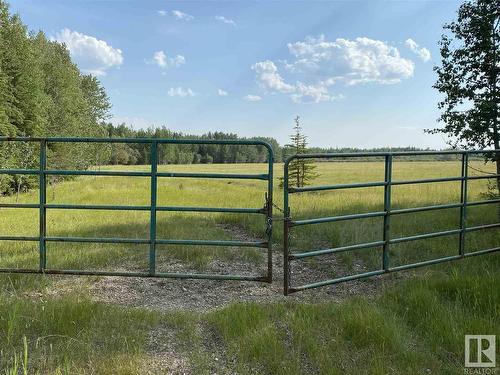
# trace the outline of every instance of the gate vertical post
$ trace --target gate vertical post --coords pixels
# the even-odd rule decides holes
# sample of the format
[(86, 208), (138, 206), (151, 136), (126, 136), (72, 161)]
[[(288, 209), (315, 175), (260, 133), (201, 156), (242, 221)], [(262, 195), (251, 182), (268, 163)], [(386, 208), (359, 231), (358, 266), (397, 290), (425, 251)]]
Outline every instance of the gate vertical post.
[(283, 182), (284, 202), (284, 209), (283, 234), (283, 262), (284, 292), (285, 297), (289, 294), (290, 284), (289, 271), (290, 273), (289, 256), (289, 240), (290, 220), (289, 197), (289, 162), (291, 160), (287, 159), (284, 164), (284, 177)]
[(150, 214), (150, 239), (149, 262), (149, 275), (155, 275), (156, 271), (156, 219), (157, 197), (157, 159), (158, 161), (157, 152), (157, 142), (155, 139), (151, 144), (150, 154), (151, 174), (151, 183), (150, 187), (151, 191)]
[(390, 243), (390, 233), (391, 199), (392, 168), (393, 159), (392, 154), (387, 154), (385, 157), (385, 174), (384, 197), (384, 210), (385, 214), (383, 220), (383, 266), (384, 271), (388, 271), (390, 263), (389, 255)]
[(462, 169), (461, 178), (462, 176), (461, 185), (461, 197), (460, 204), (461, 202), (460, 211), (460, 230), (461, 230), (459, 238), (459, 255), (464, 256), (465, 252), (465, 242), (466, 226), (467, 214), (466, 210), (467, 206), (468, 184), (468, 153), (464, 152), (462, 155)]
[(272, 230), (273, 224), (272, 220), (273, 214), (273, 177), (274, 161), (274, 157), (272, 149), (268, 149), (268, 182), (267, 207), (267, 232), (268, 254), (268, 268), (267, 281), (272, 284), (273, 274), (273, 270), (272, 247)]
[(40, 141), (39, 164), (39, 272), (42, 273), (45, 271), (46, 265), (46, 176), (45, 172), (46, 168), (46, 155), (47, 143), (45, 138)]

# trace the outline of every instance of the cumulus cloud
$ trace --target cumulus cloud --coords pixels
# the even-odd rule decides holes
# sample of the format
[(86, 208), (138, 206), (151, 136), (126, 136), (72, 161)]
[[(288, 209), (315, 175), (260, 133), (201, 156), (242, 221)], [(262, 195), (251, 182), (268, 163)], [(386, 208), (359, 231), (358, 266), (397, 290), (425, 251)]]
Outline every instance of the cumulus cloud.
[(291, 72), (303, 72), (312, 73), (321, 77), (331, 83), (342, 81), (350, 85), (371, 82), (383, 84), (391, 84), (398, 83), (402, 80), (412, 77), (414, 72), (414, 63), (410, 60), (401, 57), (397, 48), (390, 45), (385, 42), (364, 37), (359, 37), (353, 40), (339, 38), (334, 41), (329, 41), (322, 34), (318, 38), (308, 37), (303, 41), (288, 44), (288, 49), (296, 60), (286, 66)]
[(262, 99), (261, 97), (257, 95), (252, 95), (250, 94), (243, 97), (243, 99), (247, 101), (254, 102), (260, 101)]
[(291, 99), (295, 102), (313, 102), (330, 101), (338, 98), (328, 93), (328, 84), (321, 82), (311, 85), (307, 85), (299, 81), (294, 84), (287, 84), (278, 72), (277, 66), (270, 60), (255, 63), (251, 68), (255, 71), (258, 83), (268, 92), (277, 92), (286, 94), (290, 94)]
[(283, 79), (278, 72), (278, 69), (274, 63), (270, 60), (266, 60), (252, 65), (251, 69), (255, 71), (258, 82), (266, 88), (272, 91), (278, 91), (284, 93), (289, 93), (294, 91), (296, 89), (292, 85), (285, 83)]
[(162, 16), (166, 16), (167, 15), (167, 11), (163, 10), (159, 10), (157, 11), (158, 15)]
[(172, 87), (167, 91), (168, 96), (173, 97), (181, 97), (179, 98), (191, 97), (195, 96), (195, 95), (194, 91), (190, 88), (176, 87), (177, 88)]
[(195, 18), (191, 15), (185, 13), (178, 10), (173, 10), (172, 13), (176, 19), (182, 20), (189, 21)]
[(96, 76), (101, 76), (106, 74), (106, 70), (115, 66), (120, 66), (123, 62), (123, 56), (121, 50), (111, 46), (105, 41), (65, 28), (63, 29), (52, 39), (65, 44), (70, 52), (71, 56), (74, 60), (84, 72), (92, 74)]
[(174, 57), (169, 57), (164, 53), (165, 52), (161, 50), (159, 51), (158, 51), (153, 54), (153, 59), (148, 63), (153, 63), (157, 65), (161, 68), (163, 69), (173, 67), (178, 67), (184, 64), (185, 62), (185, 57), (181, 55), (177, 55)]
[(295, 77), (295, 84), (282, 76), (275, 62), (269, 60), (258, 62), (250, 67), (256, 74), (257, 81), (268, 93), (280, 93), (289, 95), (292, 100), (297, 103), (308, 102), (316, 103), (341, 99), (343, 95), (334, 95), (330, 93), (330, 87), (337, 84), (354, 85), (366, 83), (389, 84), (395, 84), (413, 76), (414, 70), (414, 65), (413, 61), (401, 57), (397, 48), (382, 41), (362, 37), (352, 40), (339, 38), (331, 42), (322, 35), (318, 37), (308, 37), (302, 40), (287, 45), (292, 60), (279, 62), (284, 68), (290, 77)]
[(219, 88), (217, 92), (219, 96), (228, 96), (228, 92), (223, 90)]
[(217, 15), (219, 16), (215, 16), (215, 19), (220, 22), (234, 26), (236, 26), (236, 22), (234, 20), (226, 18), (226, 17)]
[(410, 38), (405, 41), (406, 46), (411, 50), (418, 56), (419, 56), (422, 61), (426, 62), (430, 60), (431, 56), (430, 52), (428, 49), (424, 47), (420, 47), (415, 41)]

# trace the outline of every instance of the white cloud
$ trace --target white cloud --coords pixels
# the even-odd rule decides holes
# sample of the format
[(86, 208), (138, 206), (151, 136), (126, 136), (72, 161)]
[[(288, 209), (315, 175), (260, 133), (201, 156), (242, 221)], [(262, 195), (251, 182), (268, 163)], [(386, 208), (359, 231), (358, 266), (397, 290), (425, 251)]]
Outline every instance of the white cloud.
[(382, 41), (365, 38), (357, 38), (353, 40), (339, 38), (334, 41), (329, 41), (322, 34), (318, 37), (308, 37), (303, 41), (287, 44), (289, 51), (292, 56), (292, 62), (280, 61), (290, 76), (295, 77), (295, 83), (290, 82), (281, 75), (275, 62), (269, 60), (258, 62), (250, 67), (255, 71), (257, 82), (269, 93), (280, 93), (289, 95), (292, 100), (297, 103), (308, 102), (316, 103), (341, 99), (343, 95), (334, 95), (330, 93), (330, 87), (339, 83), (346, 85), (353, 85), (365, 83), (394, 84), (413, 76), (414, 68), (413, 61), (401, 57), (397, 48)]
[(256, 72), (257, 79), (261, 85), (268, 89), (272, 91), (278, 91), (284, 93), (289, 93), (295, 91), (295, 88), (291, 85), (284, 82), (283, 78), (279, 75), (278, 70), (275, 64), (271, 60), (266, 60), (252, 65), (251, 69)]
[(65, 44), (70, 52), (71, 56), (81, 69), (84, 72), (92, 74), (96, 76), (101, 76), (106, 74), (106, 70), (112, 67), (121, 65), (123, 61), (122, 51), (111, 46), (103, 40), (64, 28), (52, 39)]
[(157, 11), (158, 15), (162, 16), (166, 16), (167, 15), (167, 11), (163, 10), (159, 10)]
[(226, 24), (229, 24), (233, 26), (236, 26), (236, 22), (234, 20), (226, 18), (226, 17), (217, 15), (219, 16), (215, 16), (215, 18), (216, 20)]
[(420, 47), (415, 41), (410, 38), (405, 41), (406, 46), (412, 50), (417, 56), (419, 56), (422, 61), (426, 62), (430, 60), (431, 59), (431, 55), (429, 50), (428, 49), (424, 47)]
[(332, 101), (345, 98), (342, 94), (337, 95), (333, 95), (329, 94), (328, 85), (322, 82), (315, 85), (306, 85), (301, 82), (297, 82), (295, 89), (295, 93), (290, 96), (292, 100), (296, 103), (316, 103), (328, 101)]
[(254, 102), (260, 101), (262, 99), (261, 97), (257, 95), (252, 95), (250, 94), (243, 97), (243, 99), (247, 101)]
[(228, 92), (223, 90), (219, 88), (217, 92), (219, 96), (228, 96)]
[(175, 17), (177, 19), (182, 20), (189, 21), (195, 18), (191, 15), (185, 13), (178, 10), (173, 10), (172, 13)]
[(161, 50), (156, 52), (153, 55), (153, 59), (150, 61), (145, 61), (148, 63), (153, 63), (157, 65), (161, 68), (163, 69), (173, 67), (178, 67), (184, 64), (185, 62), (185, 57), (181, 55), (177, 55), (174, 57), (166, 57), (168, 56), (164, 53), (165, 52)]
[(364, 37), (360, 37), (353, 40), (339, 38), (334, 41), (329, 41), (321, 34), (318, 38), (308, 37), (303, 41), (288, 44), (289, 50), (296, 60), (286, 66), (290, 71), (314, 74), (333, 84), (338, 81), (342, 81), (350, 85), (371, 82), (383, 84), (394, 84), (413, 76), (414, 68), (414, 63), (410, 60), (401, 57), (397, 48), (390, 45), (385, 42)]
[(278, 69), (272, 61), (268, 60), (256, 63), (251, 67), (256, 73), (257, 82), (268, 92), (278, 92), (286, 94), (291, 94), (290, 96), (293, 101), (297, 103), (306, 102), (316, 102), (329, 101), (339, 98), (330, 95), (328, 92), (328, 84), (324, 82), (319, 82), (313, 85), (307, 85), (299, 81), (292, 85), (285, 82), (284, 80), (278, 72)]
[(177, 88), (172, 87), (167, 91), (168, 96), (173, 97), (178, 97), (183, 98), (188, 97), (192, 97), (196, 95), (194, 91), (190, 88), (176, 87)]

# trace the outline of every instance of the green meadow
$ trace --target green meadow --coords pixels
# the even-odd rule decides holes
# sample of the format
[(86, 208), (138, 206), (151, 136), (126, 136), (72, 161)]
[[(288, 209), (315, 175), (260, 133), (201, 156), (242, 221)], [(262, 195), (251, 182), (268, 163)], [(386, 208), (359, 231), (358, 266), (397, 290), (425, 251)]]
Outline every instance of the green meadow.
[[(163, 331), (174, 344), (173, 351), (184, 360), (179, 373), (352, 374), (423, 373), (448, 374), (463, 373), (464, 334), (500, 334), (500, 256), (495, 253), (486, 255), (362, 281), (372, 292), (345, 298), (335, 298), (338, 286), (330, 286), (321, 301), (310, 302), (307, 291), (300, 292), (298, 298), (261, 302), (236, 303), (205, 311), (149, 309), (95, 300), (91, 286), (101, 277), (66, 277), (61, 291), (61, 277), (34, 275), (0, 274), (0, 368), (7, 374), (27, 373), (112, 374), (163, 373), (150, 346), (151, 335)], [(175, 178), (160, 178), (158, 182), (158, 206), (177, 206), (263, 208), (267, 182), (247, 180)], [(164, 239), (190, 239), (231, 240), (236, 232), (250, 239), (264, 239), (266, 224), (263, 216), (257, 214), (158, 212), (156, 237)], [(48, 209), (47, 214), (47, 236), (82, 237), (149, 238), (149, 212)], [(148, 177), (108, 177), (83, 176), (47, 186), (47, 202), (55, 204), (150, 205), (150, 182)], [(57, 269), (144, 271), (148, 269), (148, 245), (51, 243), (47, 244), (47, 267)], [(194, 272), (214, 273), (214, 265), (223, 263), (228, 274), (232, 264), (245, 264), (245, 274), (266, 274), (266, 250), (228, 247), (160, 245), (157, 252), (158, 272), (177, 272), (181, 266)], [(290, 198), (291, 215), (295, 219), (351, 214), (383, 210), (383, 187), (296, 194)], [(372, 218), (292, 228), (292, 251), (306, 251), (382, 240), (382, 218)], [(303, 260), (313, 272), (301, 278), (301, 282), (311, 282), (381, 268), (381, 247), (330, 256)], [(393, 208), (407, 208), (460, 202), (460, 182), (393, 186)], [(393, 216), (390, 236), (394, 238), (459, 228), (459, 208)], [(377, 181), (384, 180), (383, 162), (332, 162), (317, 164), (319, 176), (313, 185)], [(458, 236), (448, 236), (393, 245), (390, 251), (391, 266), (458, 254)], [(461, 163), (450, 161), (395, 161), (392, 180), (459, 176)], [(38, 209), (1, 208), (0, 213), (0, 236), (38, 236)], [(38, 242), (4, 241), (0, 243), (0, 268), (38, 268)], [(159, 165), (159, 171), (184, 172), (267, 173), (266, 164)], [(498, 228), (467, 233), (465, 251), (470, 252), (499, 246), (500, 234)], [(498, 223), (498, 205), (481, 205), (467, 209), (467, 226)], [(477, 180), (469, 182), (468, 199), (473, 202), (488, 199), (488, 180)], [(0, 199), (2, 203), (38, 203), (38, 190)], [(283, 191), (278, 187), (283, 165), (275, 166), (274, 203), (283, 208)], [(282, 254), (282, 222), (275, 221), (273, 235), (274, 253)], [(105, 166), (106, 170), (148, 170), (149, 166)], [(470, 164), (477, 169), (493, 172), (493, 166), (475, 160)], [(471, 169), (472, 176), (481, 173)]]

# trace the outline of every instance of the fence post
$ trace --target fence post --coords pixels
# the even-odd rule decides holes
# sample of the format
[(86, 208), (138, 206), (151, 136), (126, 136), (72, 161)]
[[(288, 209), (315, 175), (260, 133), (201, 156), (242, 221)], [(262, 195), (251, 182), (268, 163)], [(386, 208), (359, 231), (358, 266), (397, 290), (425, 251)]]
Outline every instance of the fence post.
[(466, 210), (467, 205), (468, 185), (468, 153), (464, 152), (462, 155), (462, 173), (461, 188), (460, 225), (461, 232), (459, 238), (459, 255), (464, 256), (465, 252), (465, 241), (467, 213)]
[(274, 156), (272, 150), (268, 149), (268, 180), (267, 207), (267, 231), (268, 253), (268, 268), (267, 281), (272, 284), (273, 274), (273, 270), (272, 247), (272, 236), (273, 224), (272, 220), (273, 214), (273, 182)]
[(149, 275), (155, 275), (156, 271), (156, 218), (157, 196), (157, 142), (155, 139), (151, 144), (150, 156), (151, 172), (151, 185), (150, 220), (150, 240), (149, 263)]
[(388, 271), (390, 262), (389, 260), (390, 238), (391, 196), (392, 167), (392, 154), (385, 155), (385, 174), (384, 197), (384, 210), (385, 214), (383, 220), (383, 239), (384, 243), (383, 248), (383, 267), (384, 271)]
[(40, 141), (39, 166), (39, 272), (42, 273), (45, 271), (46, 265), (46, 208), (46, 176), (45, 172), (46, 168), (46, 153), (47, 143), (45, 138)]
[(290, 222), (289, 195), (288, 188), (289, 190), (289, 160), (286, 160), (284, 164), (283, 190), (284, 194), (284, 214), (283, 212), (284, 217), (283, 228), (284, 228), (283, 237), (283, 245), (284, 243), (283, 251), (284, 255), (283, 263), (284, 267), (283, 271), (284, 283), (284, 294), (286, 297), (289, 293), (290, 285), (290, 280), (289, 251), (289, 236)]

